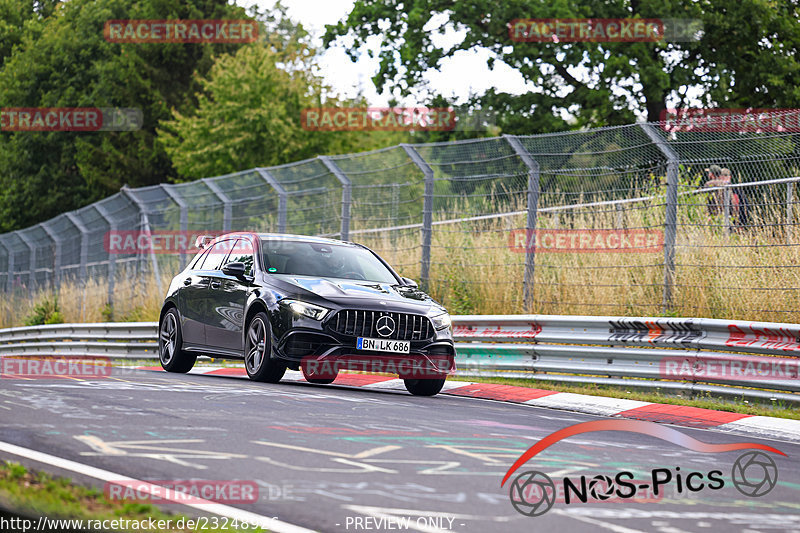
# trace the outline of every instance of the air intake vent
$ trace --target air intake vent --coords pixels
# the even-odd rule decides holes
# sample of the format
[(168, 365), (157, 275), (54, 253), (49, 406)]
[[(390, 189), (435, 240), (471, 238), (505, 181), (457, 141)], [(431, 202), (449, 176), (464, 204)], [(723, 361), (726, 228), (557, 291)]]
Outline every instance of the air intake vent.
[(376, 311), (348, 310), (337, 311), (337, 314), (328, 321), (328, 327), (338, 334), (357, 337), (384, 338), (396, 340), (424, 340), (433, 337), (433, 326), (427, 317), (413, 314)]

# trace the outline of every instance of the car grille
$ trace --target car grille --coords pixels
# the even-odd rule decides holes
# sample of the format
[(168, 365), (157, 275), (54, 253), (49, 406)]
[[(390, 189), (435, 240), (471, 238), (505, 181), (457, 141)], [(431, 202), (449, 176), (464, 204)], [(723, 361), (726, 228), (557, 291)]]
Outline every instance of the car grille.
[[(427, 317), (413, 314), (376, 311), (348, 310), (342, 310), (329, 320), (328, 327), (338, 334), (361, 337), (384, 338), (396, 340), (424, 340), (433, 337), (433, 326)], [(388, 336), (380, 335), (377, 331), (377, 322), (381, 316), (388, 316), (393, 319), (395, 326), (394, 331)]]

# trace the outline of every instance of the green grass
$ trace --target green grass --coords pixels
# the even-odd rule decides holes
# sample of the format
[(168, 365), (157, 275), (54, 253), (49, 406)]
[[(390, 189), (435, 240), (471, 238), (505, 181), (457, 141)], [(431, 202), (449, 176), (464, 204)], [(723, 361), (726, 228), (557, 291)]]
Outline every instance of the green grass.
[(734, 402), (706, 394), (702, 395), (689, 396), (678, 394), (667, 394), (659, 392), (644, 392), (617, 386), (590, 384), (564, 384), (548, 381), (520, 378), (487, 377), (467, 376), (452, 376), (450, 380), (493, 383), (588, 395), (629, 399), (648, 402), (687, 406), (752, 415), (768, 416), (800, 420), (800, 412), (797, 408), (776, 402), (773, 406), (746, 400)]
[[(185, 515), (168, 514), (153, 505), (136, 502), (113, 501), (106, 498), (103, 493), (95, 489), (74, 484), (67, 478), (55, 478), (46, 473), (32, 471), (17, 463), (3, 461), (0, 465), (0, 505), (23, 515), (68, 519), (101, 520), (127, 519), (132, 520), (171, 520), (173, 527), (180, 518), (188, 519)], [(214, 528), (197, 530), (208, 533), (263, 532), (260, 528), (241, 529), (227, 528)], [(174, 528), (162, 531), (178, 532), (196, 531), (192, 529), (178, 529)], [(132, 529), (139, 532), (148, 530)], [(220, 520), (220, 526), (225, 524)]]

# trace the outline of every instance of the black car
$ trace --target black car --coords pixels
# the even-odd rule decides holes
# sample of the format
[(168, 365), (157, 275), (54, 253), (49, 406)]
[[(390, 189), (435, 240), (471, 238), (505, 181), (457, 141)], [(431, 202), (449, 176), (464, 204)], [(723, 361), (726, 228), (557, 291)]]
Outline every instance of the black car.
[(404, 379), (407, 390), (415, 395), (435, 395), (442, 389), (446, 376), (453, 371), (455, 354), (450, 318), (445, 309), (417, 287), (414, 281), (401, 277), (377, 254), (361, 244), (313, 237), (277, 234), (231, 233), (217, 237), (197, 239), (201, 252), (171, 282), (159, 318), (159, 356), (163, 369), (172, 372), (189, 372), (198, 355), (244, 360), (247, 375), (254, 380), (278, 383), (287, 369), (302, 370), (307, 381), (322, 384), (332, 383), (342, 368), (397, 374)]

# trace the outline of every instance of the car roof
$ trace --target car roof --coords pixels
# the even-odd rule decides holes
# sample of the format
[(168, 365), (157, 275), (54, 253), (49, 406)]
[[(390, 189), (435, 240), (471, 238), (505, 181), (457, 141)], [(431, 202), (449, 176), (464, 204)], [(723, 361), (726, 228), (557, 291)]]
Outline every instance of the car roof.
[(286, 234), (258, 233), (256, 236), (261, 239), (293, 240), (305, 242), (321, 243), (326, 244), (346, 244), (351, 245), (354, 243), (339, 240), (320, 237), (302, 235)]
[(314, 236), (278, 233), (259, 233), (243, 231), (239, 232), (232, 232), (216, 236), (211, 240), (207, 246), (214, 244), (220, 241), (241, 236), (248, 236), (263, 239), (289, 240), (313, 243), (328, 244), (349, 245), (353, 246), (355, 243), (340, 240)]

